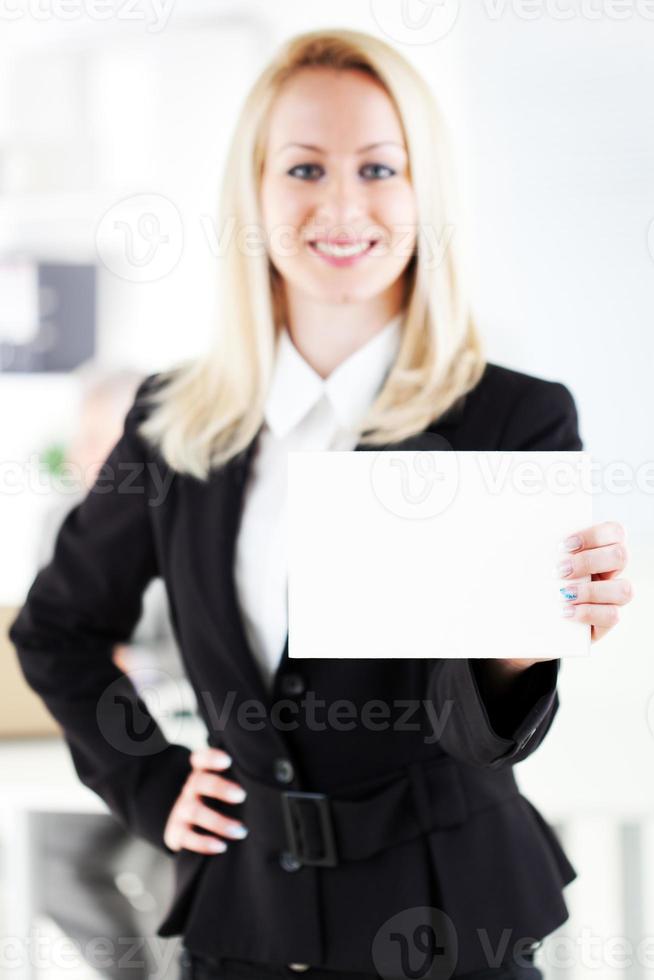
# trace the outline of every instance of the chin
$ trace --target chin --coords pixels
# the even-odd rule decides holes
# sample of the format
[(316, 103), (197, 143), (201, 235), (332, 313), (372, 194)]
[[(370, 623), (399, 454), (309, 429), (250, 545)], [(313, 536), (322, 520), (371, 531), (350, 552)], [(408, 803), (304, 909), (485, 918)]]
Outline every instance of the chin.
[(339, 305), (345, 305), (360, 304), (369, 301), (378, 295), (377, 291), (372, 291), (339, 289), (324, 293), (316, 298), (328, 305), (334, 306)]
[(314, 280), (311, 282), (297, 283), (304, 293), (321, 302), (328, 304), (343, 304), (362, 303), (370, 300), (387, 291), (393, 285), (393, 280), (379, 282), (368, 279), (357, 282), (353, 280), (349, 282), (342, 281), (318, 282)]

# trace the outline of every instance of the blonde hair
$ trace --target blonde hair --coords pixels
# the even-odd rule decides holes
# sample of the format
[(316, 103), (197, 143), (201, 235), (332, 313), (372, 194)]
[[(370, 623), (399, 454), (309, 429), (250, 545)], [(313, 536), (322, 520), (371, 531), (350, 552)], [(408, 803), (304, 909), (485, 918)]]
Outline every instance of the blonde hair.
[(289, 39), (257, 79), (245, 101), (229, 148), (220, 197), (220, 221), (231, 218), (237, 234), (231, 235), (218, 282), (217, 310), (220, 321), (211, 349), (202, 356), (157, 376), (163, 383), (147, 395), (152, 409), (138, 430), (175, 471), (206, 480), (212, 467), (221, 465), (248, 447), (262, 425), (265, 400), (272, 374), (276, 337), (284, 322), (279, 276), (267, 254), (245, 255), (237, 242), (239, 228), (261, 228), (258, 194), (264, 158), (265, 128), (272, 104), (284, 83), (298, 70), (313, 66), (366, 72), (381, 83), (396, 107), (405, 135), (418, 216), (418, 245), (405, 270), (406, 284), (402, 338), (397, 358), (360, 428), (360, 441), (373, 446), (398, 442), (423, 430), (477, 383), (486, 365), (460, 277), (460, 254), (453, 235), (440, 262), (429, 265), (424, 229), (456, 228), (457, 220), (445, 126), (429, 87), (407, 61), (387, 43), (364, 33), (338, 29), (313, 31)]

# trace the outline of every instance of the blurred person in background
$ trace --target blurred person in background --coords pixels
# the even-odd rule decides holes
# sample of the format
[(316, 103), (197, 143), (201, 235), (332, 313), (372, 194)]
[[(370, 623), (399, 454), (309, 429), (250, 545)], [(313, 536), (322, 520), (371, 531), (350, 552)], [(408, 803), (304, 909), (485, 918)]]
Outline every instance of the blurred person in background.
[[(116, 980), (126, 968), (134, 980), (156, 975), (160, 978), (177, 976), (173, 956), (165, 947), (176, 942), (152, 936), (169, 898), (172, 885), (172, 863), (149, 843), (128, 832), (112, 814), (40, 815), (41, 864), (40, 868), (41, 910), (73, 941), (89, 965), (105, 977)], [(69, 489), (53, 500), (40, 529), (36, 562), (38, 569), (50, 563), (59, 530), (66, 514), (84, 498), (101, 472), (101, 467), (121, 435), (124, 417), (144, 376), (132, 370), (106, 368), (89, 361), (76, 372), (81, 386), (81, 400), (76, 428), (66, 453), (66, 471)], [(171, 626), (164, 582), (154, 578), (143, 595), (143, 611), (128, 643), (114, 645), (114, 664), (129, 674), (138, 691), (158, 690), (155, 705), (178, 705), (180, 698), (189, 711), (195, 709), (194, 695), (185, 677)], [(93, 954), (93, 942), (99, 936), (110, 942)]]

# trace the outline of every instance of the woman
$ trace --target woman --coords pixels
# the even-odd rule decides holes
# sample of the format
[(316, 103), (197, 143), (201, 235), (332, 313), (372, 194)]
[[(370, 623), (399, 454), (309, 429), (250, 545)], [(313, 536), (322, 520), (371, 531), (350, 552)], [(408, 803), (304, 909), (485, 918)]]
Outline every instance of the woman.
[[(183, 935), (186, 977), (293, 976), (306, 971), (312, 977), (538, 977), (532, 950), (568, 916), (561, 889), (576, 876), (550, 827), (518, 790), (511, 767), (539, 747), (558, 709), (558, 660), (289, 660), (286, 643), (284, 473), (289, 449), (580, 450), (575, 403), (565, 386), (484, 362), (462, 284), (456, 246), (456, 220), (441, 123), (426, 85), (394, 50), (372, 37), (344, 30), (298, 36), (286, 45), (256, 83), (240, 116), (226, 170), (221, 215), (234, 231), (222, 267), (220, 332), (210, 353), (175, 370), (150, 376), (139, 391), (97, 488), (63, 524), (54, 561), (38, 576), (11, 631), (26, 677), (63, 726), (78, 773), (131, 829), (176, 857), (176, 892), (158, 935)], [(209, 733), (206, 751), (168, 744), (110, 658), (109, 647), (129, 635), (146, 581), (159, 573), (166, 583), (176, 635)], [(623, 528), (606, 523), (585, 528), (567, 546), (568, 607), (597, 640), (612, 628), (631, 591), (620, 575), (626, 560)]]

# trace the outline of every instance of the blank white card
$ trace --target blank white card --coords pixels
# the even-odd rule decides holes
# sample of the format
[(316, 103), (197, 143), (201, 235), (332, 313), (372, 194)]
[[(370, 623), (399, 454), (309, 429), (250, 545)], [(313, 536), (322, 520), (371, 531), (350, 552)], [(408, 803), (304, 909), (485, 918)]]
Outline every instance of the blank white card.
[(592, 524), (592, 498), (588, 452), (519, 452), (373, 451), (288, 453), (288, 577), (289, 657), (305, 658), (548, 658), (584, 655), (590, 653), (590, 626), (561, 617), (561, 588), (571, 583), (559, 577), (557, 564), (565, 555), (559, 544), (565, 537)]

